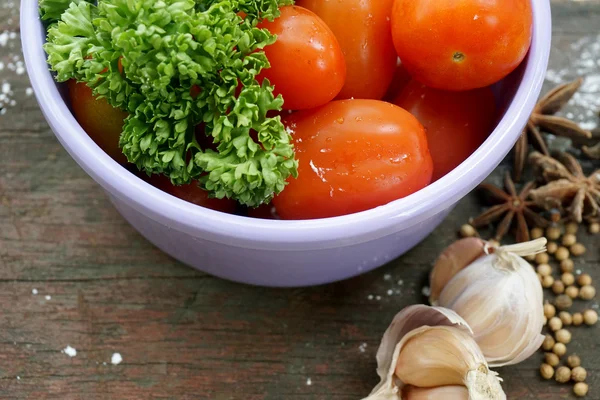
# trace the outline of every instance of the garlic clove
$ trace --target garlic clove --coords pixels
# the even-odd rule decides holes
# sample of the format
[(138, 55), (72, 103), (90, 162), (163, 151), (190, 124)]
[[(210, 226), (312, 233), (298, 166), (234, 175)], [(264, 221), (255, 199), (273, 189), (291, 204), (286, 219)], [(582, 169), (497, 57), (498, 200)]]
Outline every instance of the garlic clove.
[(377, 354), (377, 372), (380, 378), (380, 383), (374, 388), (369, 396), (364, 400), (395, 400), (399, 399), (399, 391), (400, 387), (397, 381), (394, 377), (394, 373), (400, 347), (399, 344), (408, 333), (416, 329), (426, 326), (451, 326), (455, 327), (459, 330), (472, 334), (471, 330), (467, 323), (457, 314), (451, 310), (438, 307), (432, 307), (424, 305), (414, 305), (405, 308), (397, 314), (384, 334), (379, 348)]
[(403, 339), (399, 344), (400, 348), (396, 364), (395, 375), (402, 383), (423, 388), (430, 388), (451, 385), (463, 385), (467, 387), (470, 399), (477, 400), (505, 399), (497, 374), (489, 370), (484, 356), (472, 336), (463, 330), (447, 326), (437, 326), (435, 327), (422, 327), (410, 332)]
[(485, 242), (477, 238), (466, 238), (457, 241), (446, 248), (437, 259), (430, 275), (430, 284), (431, 294), (429, 300), (432, 305), (436, 305), (437, 300), (442, 290), (451, 279), (455, 275), (474, 261), (480, 257), (485, 255), (484, 248)]
[(402, 392), (402, 399), (405, 400), (469, 400), (469, 393), (465, 386), (445, 386), (433, 388), (421, 388), (410, 386), (406, 386)]
[(531, 356), (541, 345), (544, 339), (541, 333), (543, 326), (543, 291), (538, 278), (530, 264), (518, 255), (536, 254), (543, 250), (546, 242), (543, 238), (534, 241), (496, 249), (494, 254), (481, 257), (459, 272), (445, 285), (438, 299), (438, 304), (454, 310), (466, 320), (473, 331), (475, 339), (490, 365), (494, 367), (515, 364)]

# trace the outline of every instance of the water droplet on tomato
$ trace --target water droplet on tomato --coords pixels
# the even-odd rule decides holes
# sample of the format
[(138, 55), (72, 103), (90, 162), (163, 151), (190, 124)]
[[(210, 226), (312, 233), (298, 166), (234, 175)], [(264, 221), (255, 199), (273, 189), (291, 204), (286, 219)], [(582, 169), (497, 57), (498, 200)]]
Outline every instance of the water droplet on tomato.
[(338, 118), (337, 118), (335, 122), (339, 124), (343, 124), (344, 122), (344, 118), (342, 117)]

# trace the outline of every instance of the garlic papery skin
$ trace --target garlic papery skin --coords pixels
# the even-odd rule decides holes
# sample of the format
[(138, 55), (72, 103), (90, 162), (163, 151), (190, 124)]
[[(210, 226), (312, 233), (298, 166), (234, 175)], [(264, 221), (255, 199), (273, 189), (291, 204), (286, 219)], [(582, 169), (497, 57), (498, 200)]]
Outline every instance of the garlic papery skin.
[[(471, 330), (467, 323), (457, 314), (451, 310), (438, 307), (431, 307), (423, 305), (414, 305), (406, 308), (397, 314), (385, 333), (377, 353), (377, 359), (378, 365), (377, 372), (380, 377), (381, 381), (364, 400), (396, 400), (403, 399), (402, 390), (406, 385), (396, 375), (396, 368), (404, 343), (416, 333), (435, 327), (450, 327), (459, 332), (463, 332), (466, 336), (471, 338), (470, 343), (474, 343)], [(484, 399), (506, 399), (498, 385), (499, 390), (503, 394), (499, 397), (489, 397)], [(478, 356), (486, 367), (485, 360), (482, 355)]]
[(424, 388), (431, 388), (450, 385), (465, 385), (469, 394), (469, 399), (476, 400), (495, 400), (506, 399), (496, 373), (489, 370), (485, 358), (474, 339), (469, 333), (451, 326), (439, 326), (435, 327), (422, 327), (408, 333), (402, 341), (395, 369), (395, 376), (404, 384)]
[(485, 242), (478, 238), (471, 237), (458, 240), (446, 248), (440, 255), (436, 261), (430, 275), (431, 291), (429, 300), (432, 305), (437, 305), (437, 300), (441, 292), (448, 282), (459, 272), (477, 259), (486, 255), (485, 250)]
[(465, 319), (473, 331), (474, 337), (490, 366), (494, 367), (519, 363), (532, 355), (541, 345), (544, 339), (541, 333), (543, 326), (543, 291), (539, 280), (532, 266), (520, 256), (536, 254), (545, 250), (546, 239), (542, 238), (534, 241), (494, 249), (494, 253), (481, 257), (459, 272), (446, 283), (437, 300), (438, 305), (454, 310)]
[(433, 388), (421, 388), (410, 386), (406, 386), (402, 392), (402, 399), (405, 400), (469, 400), (469, 394), (467, 388), (463, 386), (444, 386)]

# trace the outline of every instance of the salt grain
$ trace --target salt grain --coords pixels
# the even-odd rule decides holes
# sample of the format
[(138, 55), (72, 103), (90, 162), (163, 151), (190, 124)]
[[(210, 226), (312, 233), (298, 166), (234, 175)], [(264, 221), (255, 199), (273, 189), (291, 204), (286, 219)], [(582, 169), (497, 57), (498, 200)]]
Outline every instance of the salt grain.
[(21, 379), (20, 376), (16, 376), (16, 379), (19, 380)]
[(121, 363), (123, 359), (122, 360), (122, 356), (118, 353), (114, 353), (111, 358), (111, 362), (113, 365), (117, 365)]
[(310, 386), (312, 385), (312, 381), (311, 378), (308, 378), (306, 382), (306, 385)]
[(9, 94), (11, 90), (11, 85), (7, 82), (3, 82), (0, 88), (3, 94)]
[(376, 296), (376, 300), (379, 300), (377, 301), (381, 300), (381, 296)]
[(363, 353), (365, 352), (368, 345), (366, 344), (368, 343), (363, 343), (359, 346), (359, 350), (362, 354)]
[(383, 280), (389, 281), (391, 279), (391, 275), (389, 274), (385, 274), (383, 278), (385, 279)]
[(390, 296), (392, 296), (394, 292), (393, 291), (392, 289), (391, 289), (387, 291), (387, 295)]
[(4, 63), (2, 62), (0, 62), (0, 70), (1, 72), (4, 68)]
[(424, 286), (426, 287), (423, 287), (421, 292), (423, 296), (425, 296), (427, 297), (431, 295), (431, 291), (430, 287)]
[(400, 280), (396, 283), (401, 286), (404, 284), (404, 281), (402, 280)]
[(38, 290), (35, 288), (32, 289), (32, 294), (35, 295), (37, 295), (38, 294)]
[(373, 300), (374, 298), (374, 296), (372, 295), (368, 295), (368, 300)]
[(51, 296), (50, 295), (46, 295), (45, 298), (47, 301), (51, 300)]
[(3, 31), (5, 32), (0, 33), (0, 47), (4, 47), (8, 43), (9, 35), (8, 31)]
[(61, 351), (70, 357), (75, 357), (77, 354), (77, 350), (69, 345), (64, 349)]
[(33, 93), (33, 89), (30, 87), (28, 87), (28, 89), (27, 87), (25, 91), (26, 95), (27, 96), (31, 96)]

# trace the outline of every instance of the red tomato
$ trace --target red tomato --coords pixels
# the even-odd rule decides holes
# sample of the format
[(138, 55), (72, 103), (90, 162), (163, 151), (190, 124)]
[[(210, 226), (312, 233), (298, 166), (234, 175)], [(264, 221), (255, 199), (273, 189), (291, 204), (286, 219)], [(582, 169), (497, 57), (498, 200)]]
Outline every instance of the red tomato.
[(366, 210), (406, 196), (426, 186), (430, 182), (433, 168), (424, 129), (417, 119), (401, 108), (385, 102), (373, 100), (346, 100), (332, 102), (317, 109), (297, 112), (284, 120), (285, 125), (292, 130), (299, 167), (299, 177), (291, 180), (282, 193), (272, 201), (282, 219), (306, 219), (332, 217)]
[(247, 212), (248, 217), (260, 219), (268, 219), (275, 220), (279, 219), (277, 212), (275, 208), (272, 204), (265, 204), (255, 208), (249, 208)]
[(426, 129), (428, 142), (434, 166), (433, 181), (445, 175), (459, 165), (475, 151), (485, 140), (492, 130), (495, 119), (496, 108), (493, 94), (490, 88), (484, 88), (461, 92), (452, 92), (429, 88), (412, 79), (393, 103), (404, 108), (417, 118)]
[(391, 83), (390, 84), (384, 97), (384, 100), (389, 101), (393, 101), (397, 97), (407, 84), (411, 81), (411, 77), (399, 60)]
[(143, 178), (153, 186), (171, 195), (191, 203), (214, 210), (232, 214), (236, 212), (237, 208), (237, 204), (234, 200), (210, 198), (207, 191), (204, 190), (198, 186), (197, 182), (192, 182), (191, 184), (178, 186), (173, 185), (166, 176), (153, 175), (150, 177)]
[(532, 35), (532, 15), (531, 0), (395, 0), (392, 15), (392, 31), (395, 46), (398, 54), (409, 73), (416, 79), (428, 86), (446, 90), (466, 90), (488, 86), (502, 79), (517, 67), (525, 57), (530, 46)]
[(71, 79), (67, 84), (71, 103), (71, 107), (75, 117), (81, 126), (95, 143), (117, 162), (125, 164), (127, 160), (118, 145), (123, 125), (123, 121), (127, 117), (127, 113), (113, 107), (104, 99), (97, 99), (93, 97), (92, 90), (84, 83), (79, 83)]
[(346, 68), (343, 54), (338, 43), (331, 29), (314, 13), (301, 7), (293, 6), (285, 6), (280, 9), (282, 15), (272, 22), (264, 21), (259, 24), (259, 28), (266, 28), (272, 33), (277, 35), (277, 42), (263, 49), (272, 67), (262, 71), (258, 78), (259, 83), (266, 77), (274, 86), (276, 95), (282, 94), (284, 101), (283, 108), (288, 110), (309, 109), (325, 104), (335, 98), (344, 84), (346, 76)]
[(347, 70), (346, 83), (337, 97), (339, 99), (348, 99), (353, 97), (359, 99), (382, 99), (392, 79), (396, 65), (397, 56), (393, 44), (390, 26), (390, 20), (393, 0), (300, 0), (296, 3), (313, 11), (323, 19), (334, 33), (339, 42), (345, 57)]

